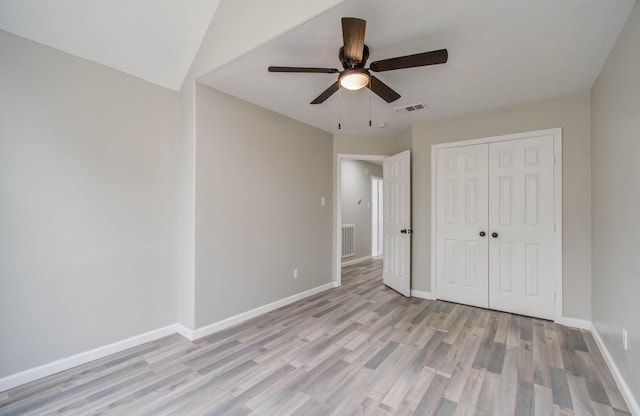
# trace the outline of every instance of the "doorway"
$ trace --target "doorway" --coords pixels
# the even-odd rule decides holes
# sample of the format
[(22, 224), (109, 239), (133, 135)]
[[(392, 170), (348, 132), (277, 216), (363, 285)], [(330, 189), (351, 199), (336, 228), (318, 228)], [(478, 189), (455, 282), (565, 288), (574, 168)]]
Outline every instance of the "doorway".
[[(382, 176), (384, 188), (382, 198), (383, 214), (383, 226), (377, 229), (382, 234), (383, 268), (383, 283), (387, 286), (405, 296), (409, 297), (411, 290), (411, 173), (411, 152), (407, 150), (391, 156), (349, 155), (337, 154), (336, 172), (334, 216), (334, 254), (333, 258), (334, 274), (334, 287), (342, 284), (341, 278), (343, 262), (343, 223), (345, 222), (344, 207), (350, 208), (356, 204), (364, 204), (370, 210), (371, 206), (370, 197), (368, 202), (356, 194), (345, 193), (343, 187), (350, 185), (342, 180), (346, 175), (343, 162), (348, 161), (371, 161), (382, 162), (382, 174), (372, 176)], [(366, 241), (368, 254), (362, 261), (371, 259), (371, 235), (359, 240)], [(370, 230), (372, 223), (370, 211), (366, 227)], [(371, 180), (369, 175), (367, 192), (371, 194)], [(353, 233), (358, 234), (357, 224)], [(357, 256), (350, 264), (357, 263)]]
[[(340, 286), (342, 282), (341, 276), (343, 263), (342, 236), (342, 226), (345, 222), (346, 218), (342, 213), (343, 201), (343, 179), (344, 175), (350, 174), (343, 169), (343, 161), (352, 162), (359, 161), (372, 163), (381, 166), (383, 161), (387, 156), (383, 155), (337, 154), (336, 164), (334, 190), (334, 216), (335, 220), (334, 225), (334, 253), (332, 261), (334, 266), (333, 273), (333, 278), (334, 286)], [(371, 212), (372, 204), (370, 197), (365, 200), (364, 195), (354, 194), (349, 194), (348, 199), (349, 207), (358, 212), (366, 211)], [(366, 180), (367, 193), (371, 193), (371, 181), (370, 176), (382, 178), (382, 171), (377, 174), (371, 174), (365, 173), (361, 168), (361, 173), (369, 176)], [(364, 242), (368, 254), (363, 258), (366, 260), (371, 257), (372, 240), (369, 235)], [(367, 228), (372, 228), (372, 221), (369, 214), (367, 217)], [(356, 224), (356, 239), (360, 233)], [(355, 254), (353, 260), (358, 260), (359, 255)], [(362, 198), (359, 202), (358, 198)]]

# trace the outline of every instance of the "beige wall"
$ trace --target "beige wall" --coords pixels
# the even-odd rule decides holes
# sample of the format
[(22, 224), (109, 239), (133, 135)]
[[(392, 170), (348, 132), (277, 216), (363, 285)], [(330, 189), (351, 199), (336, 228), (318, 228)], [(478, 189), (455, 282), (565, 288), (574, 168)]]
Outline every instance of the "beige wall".
[[(332, 188), (332, 136), (327, 133), (198, 84), (197, 94), (196, 157), (195, 324), (200, 327), (331, 282)], [(299, 268), (299, 278), (293, 279), (293, 268)], [(326, 206), (321, 206), (321, 197), (326, 197)]]
[(335, 134), (333, 138), (333, 149), (334, 155), (343, 154), (376, 155), (388, 155), (392, 154), (393, 146), (393, 138), (386, 136), (371, 136), (353, 135)]
[[(382, 178), (382, 166), (359, 160), (343, 159), (341, 169), (341, 224), (355, 224), (356, 234), (355, 255), (341, 259), (345, 262), (371, 256), (372, 241), (372, 191), (371, 176)], [(360, 204), (356, 201), (361, 198)]]
[(391, 145), (392, 154), (396, 154), (406, 150), (411, 150), (413, 145), (413, 125), (398, 134), (392, 140), (392, 147)]
[[(625, 379), (637, 403), (640, 398), (640, 305), (637, 298), (640, 291), (640, 197), (638, 181), (640, 177), (640, 6), (636, 4), (592, 91), (592, 172), (593, 192), (592, 203), (593, 285), (592, 320), (618, 368)], [(625, 327), (629, 334), (629, 350), (625, 351), (622, 347), (621, 333)]]
[[(196, 236), (195, 201), (195, 157), (196, 153), (195, 132), (197, 79), (220, 66), (275, 37), (339, 4), (345, 0), (317, 0), (313, 2), (302, 2), (295, 0), (281, 0), (276, 3), (259, 0), (222, 0), (219, 5), (200, 46), (180, 91), (181, 103), (181, 114), (179, 148), (176, 152), (179, 157), (179, 176), (180, 190), (178, 209), (179, 226), (176, 240), (179, 266), (178, 276), (179, 282), (178, 295), (179, 299), (178, 322), (189, 329), (195, 329), (196, 300), (195, 295), (195, 242)], [(271, 18), (263, 19), (268, 14)]]
[(590, 156), (590, 97), (588, 93), (523, 105), (462, 117), (432, 122), (417, 123), (413, 127), (412, 178), (412, 226), (413, 230), (412, 263), (412, 288), (430, 292), (431, 218), (431, 145), (441, 143), (559, 127), (563, 129), (563, 272), (564, 316), (587, 320), (591, 318), (590, 301), (591, 297), (590, 238)]
[(173, 244), (176, 229), (175, 166), (174, 153), (178, 122), (178, 94), (127, 75), (0, 31), (0, 379), (1, 377), (176, 323), (176, 258)]

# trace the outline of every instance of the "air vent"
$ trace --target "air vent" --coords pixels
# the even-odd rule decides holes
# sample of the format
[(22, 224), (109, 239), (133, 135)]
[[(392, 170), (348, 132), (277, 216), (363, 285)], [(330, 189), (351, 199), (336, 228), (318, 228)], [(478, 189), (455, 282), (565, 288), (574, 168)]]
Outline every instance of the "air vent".
[(414, 111), (427, 109), (427, 105), (426, 107), (423, 103), (418, 103), (416, 104), (393, 108), (397, 112), (412, 112)]

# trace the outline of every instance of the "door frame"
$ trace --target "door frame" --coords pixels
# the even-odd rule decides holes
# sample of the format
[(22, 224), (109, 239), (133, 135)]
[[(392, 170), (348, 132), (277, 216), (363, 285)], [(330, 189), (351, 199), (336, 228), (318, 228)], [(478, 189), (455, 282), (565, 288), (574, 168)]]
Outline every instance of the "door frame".
[(447, 148), (481, 144), (487, 144), (497, 142), (522, 139), (547, 135), (553, 136), (554, 158), (554, 224), (555, 230), (553, 243), (557, 261), (554, 267), (554, 286), (555, 290), (554, 311), (554, 321), (558, 322), (563, 319), (563, 296), (562, 289), (563, 285), (562, 264), (562, 194), (562, 128), (553, 128), (512, 134), (435, 144), (431, 146), (431, 295), (433, 299), (438, 299), (437, 293), (436, 270), (436, 221), (436, 200), (437, 150)]
[[(383, 178), (377, 176), (371, 175), (371, 187), (372, 191), (371, 206), (372, 239), (371, 243), (372, 257), (381, 256), (379, 249), (382, 244), (383, 240), (380, 234), (380, 230), (383, 222), (381, 217), (379, 214), (381, 210), (381, 205), (379, 196), (381, 192), (379, 186), (375, 188), (377, 190), (374, 192), (374, 184), (383, 184)], [(374, 230), (377, 231), (375, 240), (376, 244), (374, 250)], [(374, 206), (378, 218), (374, 218)], [(374, 194), (377, 198), (374, 199)], [(374, 252), (378, 254), (374, 255)]]
[(333, 269), (333, 284), (335, 288), (341, 286), (341, 254), (342, 250), (341, 231), (341, 179), (342, 175), (341, 168), (343, 160), (381, 161), (382, 161), (389, 155), (372, 155), (350, 154), (337, 154), (336, 161), (334, 190), (334, 216), (333, 214), (334, 221), (333, 240), (334, 254), (332, 259)]

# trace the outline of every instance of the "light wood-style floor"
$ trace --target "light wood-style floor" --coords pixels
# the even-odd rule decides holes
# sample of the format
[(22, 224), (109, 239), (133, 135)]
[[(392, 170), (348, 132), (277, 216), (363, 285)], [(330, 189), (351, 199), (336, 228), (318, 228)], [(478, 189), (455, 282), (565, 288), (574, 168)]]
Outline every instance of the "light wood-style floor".
[(439, 301), (404, 298), (381, 284), (381, 261), (372, 261), (345, 268), (342, 287), (324, 292), (193, 343), (175, 335), (0, 393), (0, 414), (131, 415), (354, 415), (629, 415), (628, 410), (589, 332), (569, 328), (546, 321)]

